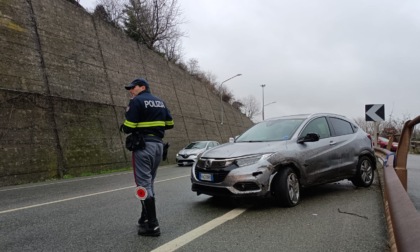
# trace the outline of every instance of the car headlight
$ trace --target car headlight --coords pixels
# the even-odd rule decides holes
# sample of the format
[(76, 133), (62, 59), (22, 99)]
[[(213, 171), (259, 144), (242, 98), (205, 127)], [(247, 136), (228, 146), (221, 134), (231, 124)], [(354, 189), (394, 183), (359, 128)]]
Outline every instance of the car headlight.
[(250, 156), (235, 160), (235, 164), (239, 166), (239, 167), (251, 165), (258, 162), (258, 161), (266, 159), (272, 155), (272, 153), (268, 153), (266, 154), (262, 154), (258, 155)]
[(179, 157), (179, 154), (177, 152), (176, 157)]

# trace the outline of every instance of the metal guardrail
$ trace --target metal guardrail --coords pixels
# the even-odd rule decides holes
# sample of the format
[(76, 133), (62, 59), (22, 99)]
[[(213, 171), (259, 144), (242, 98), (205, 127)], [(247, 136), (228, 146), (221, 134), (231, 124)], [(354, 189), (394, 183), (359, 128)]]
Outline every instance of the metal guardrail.
[(391, 251), (420, 251), (420, 215), (407, 193), (407, 159), (410, 146), (410, 140), (414, 128), (420, 121), (420, 115), (414, 119), (406, 122), (403, 129), (396, 154), (384, 149), (379, 148), (375, 148), (375, 154), (383, 161), (384, 185), (385, 190), (384, 195), (385, 212), (387, 216), (388, 231), (390, 238)]

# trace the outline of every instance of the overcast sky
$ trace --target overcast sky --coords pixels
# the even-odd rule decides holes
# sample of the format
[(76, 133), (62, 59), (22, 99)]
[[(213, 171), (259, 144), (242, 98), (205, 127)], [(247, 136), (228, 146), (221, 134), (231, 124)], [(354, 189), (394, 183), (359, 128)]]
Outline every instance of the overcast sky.
[[(353, 118), (365, 117), (365, 104), (384, 104), (387, 120), (391, 114), (394, 119), (413, 118), (420, 115), (420, 0), (288, 0), (178, 0), (186, 22), (181, 29), (189, 36), (183, 39), (184, 61), (193, 58), (198, 60), (201, 71), (214, 73), (219, 83), (239, 73), (243, 75), (224, 83), (238, 100), (253, 94), (262, 103), (262, 84), (265, 84), (264, 95), (265, 104), (276, 102), (265, 106), (265, 118), (302, 113), (325, 112), (337, 113)], [(81, 4), (90, 11), (94, 8), (96, 0), (80, 0)]]

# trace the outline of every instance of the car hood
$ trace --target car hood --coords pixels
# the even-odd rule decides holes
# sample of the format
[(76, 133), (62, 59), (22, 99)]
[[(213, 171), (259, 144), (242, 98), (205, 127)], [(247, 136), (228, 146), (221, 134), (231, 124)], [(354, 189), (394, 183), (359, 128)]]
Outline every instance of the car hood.
[(200, 154), (200, 153), (204, 152), (205, 149), (181, 149), (183, 150), (179, 151), (179, 154), (182, 155)]
[(205, 152), (202, 157), (211, 158), (231, 158), (244, 156), (261, 153), (272, 153), (277, 152), (281, 150), (286, 150), (286, 141), (278, 141), (274, 142), (252, 142), (230, 143), (224, 144), (214, 148)]

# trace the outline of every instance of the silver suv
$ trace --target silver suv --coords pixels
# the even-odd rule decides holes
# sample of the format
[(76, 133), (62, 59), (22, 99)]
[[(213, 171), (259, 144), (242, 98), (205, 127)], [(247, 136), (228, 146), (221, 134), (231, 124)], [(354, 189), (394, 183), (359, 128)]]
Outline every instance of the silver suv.
[(373, 182), (376, 165), (372, 141), (369, 135), (360, 128), (352, 121), (343, 116), (332, 114), (317, 114), (288, 116), (266, 120), (255, 125), (236, 138), (234, 142), (220, 145), (199, 155), (197, 162), (193, 165), (191, 174), (192, 190), (198, 194), (204, 194), (216, 196), (274, 196), (278, 202), (285, 206), (291, 207), (297, 205), (300, 201), (300, 188), (332, 182), (348, 178), (356, 187), (369, 187)]

